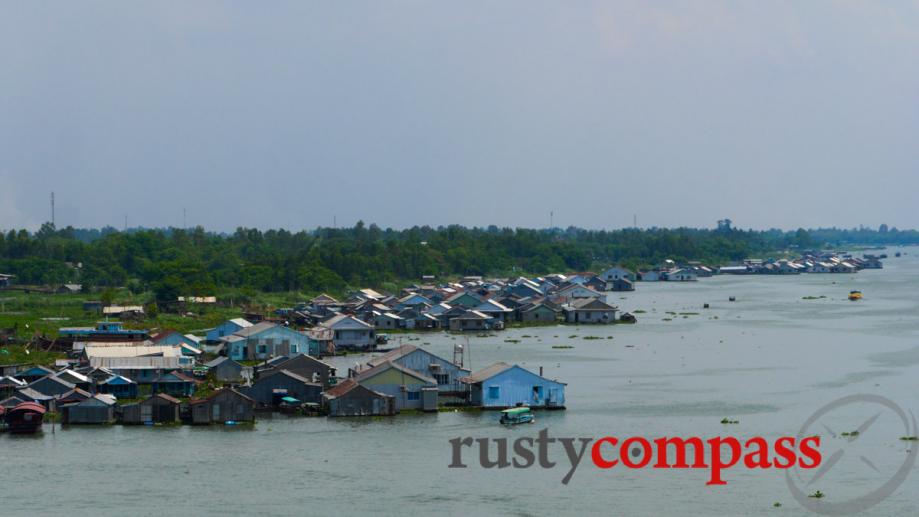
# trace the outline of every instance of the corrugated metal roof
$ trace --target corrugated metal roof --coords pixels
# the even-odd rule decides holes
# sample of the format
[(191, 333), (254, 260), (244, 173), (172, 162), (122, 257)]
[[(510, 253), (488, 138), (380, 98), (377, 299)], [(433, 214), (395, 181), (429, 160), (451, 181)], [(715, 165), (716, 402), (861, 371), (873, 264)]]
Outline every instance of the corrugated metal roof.
[(471, 384), (479, 383), (507, 370), (513, 367), (512, 365), (502, 362), (496, 362), (496, 363), (475, 372), (470, 375), (459, 379), (463, 382)]
[(387, 352), (380, 356), (370, 359), (367, 363), (370, 367), (375, 367), (390, 361), (392, 361), (402, 357), (416, 350), (418, 348), (413, 345), (405, 344)]
[(410, 376), (422, 381), (436, 385), (437, 384), (436, 380), (418, 372), (404, 367), (396, 363), (389, 361), (360, 373), (355, 379), (359, 382), (362, 382), (375, 376), (389, 369), (395, 369), (406, 375)]

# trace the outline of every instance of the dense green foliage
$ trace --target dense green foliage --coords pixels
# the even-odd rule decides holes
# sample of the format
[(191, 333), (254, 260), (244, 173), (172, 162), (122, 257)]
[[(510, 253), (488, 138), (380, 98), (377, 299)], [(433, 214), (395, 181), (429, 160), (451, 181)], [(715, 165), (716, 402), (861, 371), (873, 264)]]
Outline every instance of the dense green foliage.
[(875, 244), (919, 244), (919, 232), (886, 228), (842, 230), (755, 231), (731, 229), (728, 223), (716, 229), (664, 229), (597, 231), (576, 228), (548, 230), (498, 228), (428, 227), (394, 230), (361, 223), (352, 228), (293, 233), (283, 230), (262, 231), (242, 228), (230, 235), (205, 232), (201, 227), (191, 230), (78, 230), (71, 228), (58, 230), (47, 224), (39, 232), (13, 231), (0, 235), (0, 272), (14, 274), (19, 284), (48, 285), (79, 281), (85, 288), (126, 286), (136, 293), (153, 290), (159, 300), (174, 300), (176, 296), (214, 294), (232, 288), (259, 291), (340, 292), (352, 286), (379, 286), (432, 274), (437, 276), (539, 274), (589, 269), (617, 262), (633, 267), (657, 264), (666, 258), (723, 263), (788, 249), (852, 243)]

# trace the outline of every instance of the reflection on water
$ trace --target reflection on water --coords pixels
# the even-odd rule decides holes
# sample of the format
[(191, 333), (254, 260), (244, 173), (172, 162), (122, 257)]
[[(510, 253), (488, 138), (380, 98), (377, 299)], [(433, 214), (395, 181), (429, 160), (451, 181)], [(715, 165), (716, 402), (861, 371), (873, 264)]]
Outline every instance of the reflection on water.
[[(805, 275), (794, 277), (718, 277), (685, 284), (639, 284), (638, 290), (611, 298), (625, 310), (641, 310), (638, 325), (526, 328), (483, 338), (470, 336), (465, 364), (477, 369), (498, 360), (516, 362), (567, 383), (568, 411), (536, 412), (536, 424), (505, 430), (493, 412), (457, 412), (365, 419), (289, 418), (282, 416), (261, 420), (252, 428), (66, 428), (28, 441), (0, 435), (0, 486), (6, 487), (1, 515), (44, 514), (66, 507), (71, 515), (159, 514), (176, 510), (191, 514), (252, 515), (403, 514), (407, 513), (539, 515), (604, 514), (653, 515), (800, 515), (779, 472), (730, 470), (727, 487), (705, 487), (705, 473), (681, 470), (601, 470), (584, 465), (567, 487), (559, 483), (564, 473), (554, 469), (448, 469), (450, 437), (531, 437), (544, 427), (554, 436), (778, 436), (795, 434), (814, 410), (839, 396), (871, 392), (889, 397), (908, 409), (919, 410), (919, 347), (915, 346), (919, 332), (919, 261), (909, 255), (887, 260), (883, 270), (847, 275)], [(855, 461), (836, 468), (819, 486), (829, 502), (851, 491), (870, 486), (876, 473)], [(919, 492), (904, 487), (873, 510), (876, 515), (919, 515)], [(412, 342), (449, 358), (462, 337), (432, 333)], [(877, 466), (897, 461), (909, 446), (895, 440), (865, 452)], [(335, 360), (340, 371), (365, 358), (351, 356)], [(862, 303), (844, 299), (851, 288), (866, 294)], [(881, 419), (870, 432), (882, 433), (887, 424)], [(722, 417), (740, 421), (735, 425), (721, 425)], [(851, 422), (839, 422), (837, 431), (846, 430)]]

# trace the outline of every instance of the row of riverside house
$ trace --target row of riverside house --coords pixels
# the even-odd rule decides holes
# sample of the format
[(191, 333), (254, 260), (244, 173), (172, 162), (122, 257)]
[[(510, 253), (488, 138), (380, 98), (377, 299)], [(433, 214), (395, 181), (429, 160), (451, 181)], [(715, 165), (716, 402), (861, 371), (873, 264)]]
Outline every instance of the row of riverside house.
[[(467, 277), (458, 282), (436, 284), (432, 282), (409, 286), (396, 295), (365, 289), (354, 291), (343, 302), (325, 294), (291, 308), (276, 311), (277, 317), (290, 324), (313, 329), (309, 333), (323, 353), (335, 350), (370, 350), (383, 338), (378, 332), (390, 330), (423, 330), (480, 331), (501, 330), (514, 321), (531, 324), (574, 323), (610, 324), (617, 321), (618, 308), (607, 301), (608, 292), (634, 290), (635, 274), (624, 268), (614, 267), (600, 274), (583, 272), (566, 275), (556, 274), (533, 278), (487, 279), (480, 277)], [(239, 332), (246, 323), (232, 325), (223, 332)], [(229, 355), (235, 358), (243, 357), (238, 346)], [(221, 339), (216, 334), (208, 339)]]
[(668, 259), (657, 267), (637, 272), (637, 279), (644, 282), (663, 281), (694, 281), (700, 278), (721, 274), (741, 275), (754, 274), (785, 275), (807, 273), (855, 273), (863, 269), (883, 269), (882, 259), (887, 255), (864, 254), (861, 258), (855, 257), (850, 254), (831, 251), (806, 251), (796, 258), (790, 259), (747, 259), (738, 263), (717, 267), (708, 266), (697, 262), (688, 262), (684, 264), (678, 264)]
[[(347, 379), (339, 380), (335, 367), (308, 352), (321, 349), (309, 346), (311, 330), (301, 331), (270, 322), (252, 323), (246, 320), (233, 320), (221, 325), (225, 333), (216, 346), (225, 354), (234, 352), (233, 345), (243, 342), (264, 359), (249, 367), (224, 354), (204, 363), (199, 361), (207, 340), (197, 340), (201, 349), (187, 343), (197, 341), (173, 332), (130, 331), (136, 339), (126, 340), (126, 332), (118, 323), (100, 322), (95, 329), (69, 329), (79, 335), (68, 358), (55, 367), (15, 365), (0, 366), (0, 407), (9, 408), (31, 401), (60, 414), (63, 424), (105, 424), (232, 423), (253, 421), (258, 410), (322, 414), (333, 416), (390, 415), (406, 410), (435, 411), (444, 404), (502, 408), (526, 404), (538, 408), (565, 408), (564, 384), (513, 365), (498, 363), (475, 373), (462, 367), (462, 357), (456, 363), (409, 345), (397, 347), (349, 370)], [(235, 325), (241, 328), (226, 335)]]

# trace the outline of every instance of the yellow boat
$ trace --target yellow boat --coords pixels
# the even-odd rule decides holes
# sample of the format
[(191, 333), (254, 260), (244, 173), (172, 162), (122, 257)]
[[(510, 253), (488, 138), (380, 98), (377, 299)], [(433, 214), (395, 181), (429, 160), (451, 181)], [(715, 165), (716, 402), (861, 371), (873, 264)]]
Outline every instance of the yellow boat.
[(862, 298), (862, 294), (859, 290), (854, 290), (849, 292), (848, 298), (849, 300), (854, 301), (861, 300)]

